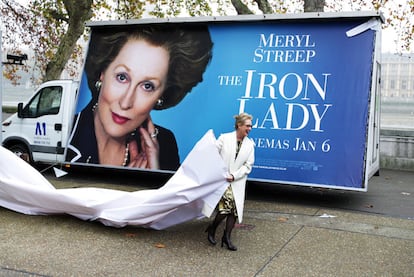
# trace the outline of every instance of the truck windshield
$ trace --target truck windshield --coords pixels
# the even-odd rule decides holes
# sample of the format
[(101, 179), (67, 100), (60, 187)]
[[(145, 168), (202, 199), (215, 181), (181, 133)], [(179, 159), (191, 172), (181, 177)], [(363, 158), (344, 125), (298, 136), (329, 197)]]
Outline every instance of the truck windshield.
[(53, 86), (51, 87), (47, 87), (38, 92), (36, 96), (29, 102), (25, 109), (25, 117), (30, 117), (32, 118), (42, 116), (44, 115), (57, 114), (59, 113), (62, 95), (62, 86)]

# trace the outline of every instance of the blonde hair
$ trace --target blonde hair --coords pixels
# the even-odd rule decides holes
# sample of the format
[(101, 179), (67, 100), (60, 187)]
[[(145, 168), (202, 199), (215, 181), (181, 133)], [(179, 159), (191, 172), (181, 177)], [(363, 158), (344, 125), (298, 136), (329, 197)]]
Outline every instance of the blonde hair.
[(241, 113), (239, 114), (234, 116), (235, 120), (235, 128), (237, 131), (239, 123), (241, 125), (243, 125), (244, 124), (246, 120), (252, 120), (253, 118), (253, 116), (247, 113)]

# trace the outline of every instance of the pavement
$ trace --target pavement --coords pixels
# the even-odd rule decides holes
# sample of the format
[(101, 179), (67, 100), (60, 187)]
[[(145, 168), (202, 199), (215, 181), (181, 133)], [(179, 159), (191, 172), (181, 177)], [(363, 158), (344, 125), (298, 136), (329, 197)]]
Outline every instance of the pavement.
[[(244, 221), (236, 226), (231, 240), (239, 249), (231, 252), (224, 247), (209, 245), (205, 231), (210, 219), (194, 220), (160, 231), (136, 227), (112, 228), (97, 222), (84, 221), (68, 215), (31, 216), (18, 213), (0, 207), (0, 276), (296, 276), (414, 276), (414, 172), (381, 169), (379, 176), (373, 176), (369, 182), (368, 193), (250, 182), (247, 187)], [(42, 172), (55, 187), (60, 188), (93, 186), (131, 191), (160, 187), (169, 177), (143, 174), (130, 174), (72, 171), (64, 177), (56, 178), (51, 169)], [(218, 228), (217, 240), (220, 241), (223, 225)]]

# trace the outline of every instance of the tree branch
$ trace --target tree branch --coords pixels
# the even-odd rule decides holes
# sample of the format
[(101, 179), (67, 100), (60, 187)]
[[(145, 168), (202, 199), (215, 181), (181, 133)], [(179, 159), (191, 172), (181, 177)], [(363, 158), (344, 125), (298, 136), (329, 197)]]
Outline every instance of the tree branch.
[(236, 10), (237, 14), (253, 14), (253, 13), (245, 4), (240, 1), (242, 0), (231, 0), (232, 5), (233, 5)]
[(325, 0), (304, 0), (304, 12), (324, 12)]
[(258, 4), (258, 8), (264, 13), (262, 14), (273, 14), (274, 12), (272, 7), (267, 0), (253, 0)]

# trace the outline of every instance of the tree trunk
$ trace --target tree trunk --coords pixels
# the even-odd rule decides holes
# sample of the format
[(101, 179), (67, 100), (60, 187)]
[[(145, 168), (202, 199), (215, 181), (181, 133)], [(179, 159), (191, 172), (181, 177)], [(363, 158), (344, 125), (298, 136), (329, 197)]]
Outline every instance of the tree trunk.
[(253, 0), (258, 4), (258, 8), (264, 13), (262, 14), (273, 14), (274, 12), (271, 6), (267, 0)]
[(304, 0), (304, 12), (324, 12), (325, 0)]
[(243, 3), (239, 0), (231, 0), (232, 5), (233, 5), (236, 10), (237, 14), (253, 14), (253, 12)]
[(46, 81), (55, 79), (59, 79), (62, 72), (74, 49), (76, 45), (77, 41), (84, 32), (84, 23), (92, 17), (92, 6), (93, 0), (85, 0), (81, 1), (73, 0), (64, 0), (64, 4), (68, 14), (68, 28), (66, 34), (62, 38), (58, 47), (56, 53), (49, 63), (47, 64), (44, 79)]

